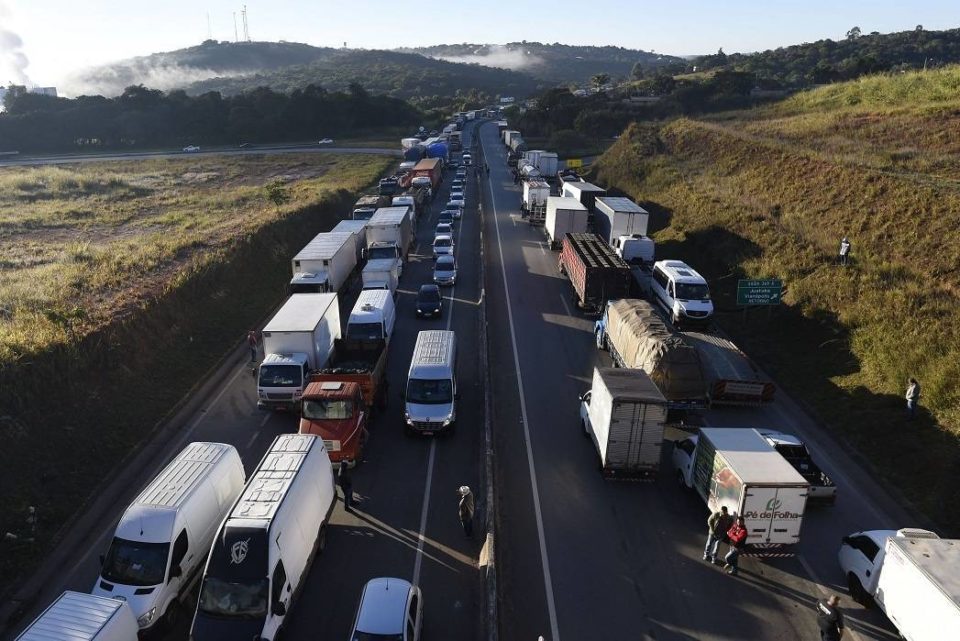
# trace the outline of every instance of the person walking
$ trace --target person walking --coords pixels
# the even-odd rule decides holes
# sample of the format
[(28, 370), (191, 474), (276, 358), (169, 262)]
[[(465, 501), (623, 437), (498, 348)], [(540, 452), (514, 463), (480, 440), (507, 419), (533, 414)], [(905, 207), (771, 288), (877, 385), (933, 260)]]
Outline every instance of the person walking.
[(250, 351), (250, 362), (255, 362), (257, 358), (258, 352), (258, 340), (257, 333), (253, 330), (249, 330), (247, 336), (247, 341)]
[(338, 475), (338, 481), (343, 493), (343, 498), (344, 508), (346, 512), (352, 512), (353, 499), (352, 482), (352, 474), (347, 464), (343, 461), (340, 465)]
[(839, 261), (842, 266), (846, 266), (848, 262), (849, 252), (850, 254), (851, 244), (847, 237), (843, 237), (843, 238), (840, 244), (839, 255)]
[(831, 595), (826, 602), (818, 601), (816, 606), (817, 616), (817, 622), (820, 632), (821, 641), (840, 641), (844, 633), (844, 621), (842, 613), (839, 608), (839, 597), (835, 595)]
[(732, 527), (726, 532), (730, 548), (724, 559), (726, 572), (735, 577), (738, 573), (738, 558), (745, 544), (748, 534), (743, 516), (737, 516), (736, 521)]
[(459, 499), (458, 510), (459, 518), (465, 534), (468, 538), (472, 538), (473, 530), (473, 520), (475, 508), (474, 496), (469, 486), (461, 486), (458, 490)]
[(921, 394), (921, 390), (920, 385), (915, 378), (912, 377), (908, 379), (908, 385), (905, 396), (907, 404), (907, 412), (908, 420), (913, 420), (918, 402)]
[(721, 506), (720, 510), (711, 514), (707, 521), (708, 529), (708, 536), (703, 555), (703, 560), (716, 564), (719, 542), (726, 541), (726, 533), (734, 523), (733, 517), (729, 514), (726, 506)]

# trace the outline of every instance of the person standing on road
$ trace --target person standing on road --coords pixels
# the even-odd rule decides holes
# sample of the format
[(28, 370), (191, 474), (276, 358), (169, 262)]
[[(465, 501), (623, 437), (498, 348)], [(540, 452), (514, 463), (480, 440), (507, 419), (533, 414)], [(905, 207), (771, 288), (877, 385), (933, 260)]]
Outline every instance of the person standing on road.
[(460, 497), (458, 508), (459, 518), (465, 534), (468, 538), (472, 538), (473, 530), (473, 520), (475, 508), (474, 497), (471, 489), (467, 486), (462, 486), (457, 490)]
[(816, 606), (817, 616), (817, 622), (820, 632), (821, 641), (840, 641), (844, 633), (844, 621), (843, 616), (839, 608), (839, 597), (835, 595), (831, 595), (826, 602), (818, 601)]
[(843, 238), (840, 244), (839, 255), (839, 260), (842, 267), (847, 265), (849, 253), (850, 253), (851, 245), (847, 237), (843, 237)]
[(341, 462), (338, 474), (338, 479), (343, 495), (344, 508), (346, 512), (352, 512), (353, 497), (352, 486), (352, 474), (348, 466), (345, 462)]
[(920, 385), (915, 378), (912, 377), (908, 379), (908, 385), (905, 396), (907, 404), (907, 410), (908, 420), (913, 420), (918, 402), (921, 394), (921, 390)]
[(703, 555), (703, 560), (716, 564), (719, 542), (726, 541), (726, 532), (730, 529), (733, 524), (733, 517), (729, 514), (726, 506), (721, 506), (720, 511), (711, 514), (707, 521), (708, 527), (708, 536)]
[(738, 558), (745, 544), (748, 534), (743, 516), (737, 516), (736, 523), (726, 532), (730, 549), (724, 558), (725, 562), (725, 568), (728, 574), (735, 576), (738, 574)]
[(258, 353), (258, 340), (257, 333), (253, 330), (249, 330), (247, 336), (247, 340), (250, 351), (250, 361), (251, 363), (256, 361)]

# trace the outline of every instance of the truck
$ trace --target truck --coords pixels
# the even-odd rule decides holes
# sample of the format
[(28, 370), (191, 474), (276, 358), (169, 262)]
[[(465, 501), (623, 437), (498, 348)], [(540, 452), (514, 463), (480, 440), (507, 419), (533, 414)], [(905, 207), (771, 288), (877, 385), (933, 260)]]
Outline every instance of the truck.
[(521, 136), (517, 135), (511, 137), (509, 146), (510, 150), (516, 154), (521, 154), (527, 150), (528, 146), (524, 140)]
[(72, 591), (65, 591), (50, 605), (17, 637), (15, 641), (49, 641), (53, 640), (76, 641), (138, 641), (138, 624), (129, 605), (122, 600)]
[(387, 360), (387, 341), (383, 339), (368, 339), (340, 338), (335, 341), (331, 356), (326, 365), (312, 372), (310, 376), (310, 382), (348, 381), (358, 384), (361, 388), (363, 400), (367, 408), (371, 410), (375, 407), (384, 408), (387, 404), (386, 364)]
[(360, 461), (368, 436), (369, 413), (364, 403), (360, 385), (354, 382), (335, 380), (331, 381), (309, 383), (304, 392), (301, 402), (299, 433), (315, 435), (322, 439), (334, 469), (338, 469), (342, 465), (353, 467)]
[(527, 220), (530, 225), (541, 225), (545, 223), (547, 199), (549, 198), (551, 191), (549, 184), (540, 179), (533, 179), (523, 181), (523, 194), (521, 208), (522, 215), (526, 216)]
[(572, 181), (562, 183), (561, 196), (570, 197), (575, 199), (585, 206), (589, 213), (589, 221), (592, 223), (594, 219), (595, 198), (606, 195), (606, 190), (591, 183), (583, 181)]
[(406, 261), (413, 238), (413, 227), (409, 207), (405, 206), (379, 208), (367, 225), (367, 259), (382, 258), (389, 258), (388, 252), (390, 247), (395, 248), (394, 256)]
[(796, 436), (769, 429), (758, 429), (760, 433), (774, 449), (804, 477), (810, 485), (808, 503), (833, 505), (836, 501), (837, 487), (827, 474), (815, 463), (811, 454), (805, 444)]
[(633, 285), (633, 277), (629, 267), (598, 235), (587, 233), (568, 233), (564, 238), (559, 260), (559, 271), (568, 276), (575, 292), (578, 306), (582, 309), (601, 312), (608, 300), (622, 298), (630, 295)]
[(536, 164), (541, 174), (549, 179), (554, 178), (556, 176), (559, 163), (558, 154), (554, 152), (549, 152), (543, 151), (539, 156), (538, 162)]
[(351, 232), (355, 234), (353, 246), (356, 257), (356, 264), (359, 265), (362, 261), (363, 251), (366, 247), (366, 220), (342, 220), (332, 228), (331, 233), (342, 233)]
[(290, 282), (290, 293), (319, 293), (339, 291), (357, 265), (357, 235), (352, 232), (325, 232), (317, 235), (301, 250), (292, 259), (293, 276)]
[(509, 148), (511, 141), (514, 136), (519, 137), (521, 132), (517, 130), (508, 130), (503, 131), (503, 140), (505, 147)]
[(710, 390), (711, 403), (716, 405), (759, 406), (774, 399), (776, 388), (772, 382), (766, 379), (752, 361), (731, 341), (718, 333), (710, 333), (703, 331), (686, 330), (682, 334), (683, 340), (700, 352)]
[(598, 453), (600, 471), (607, 478), (653, 478), (660, 467), (661, 450), (667, 414), (666, 400), (648, 375), (641, 370), (614, 368), (594, 368), (591, 390), (581, 396), (580, 418), (584, 432), (592, 441)]
[(960, 539), (941, 539), (936, 533), (918, 528), (904, 528), (897, 530), (875, 530), (854, 533), (843, 538), (839, 554), (840, 565), (847, 577), (851, 596), (858, 602), (868, 605), (873, 602), (883, 611), (896, 628), (901, 638), (907, 641), (922, 641), (951, 638), (960, 627), (960, 586), (957, 581), (960, 570)]
[(311, 372), (326, 365), (333, 350), (335, 340), (342, 337), (338, 300), (336, 293), (302, 293), (291, 295), (262, 330), (264, 357), (257, 370), (258, 409), (293, 410), (299, 409), (300, 399)]
[(725, 506), (731, 515), (744, 517), (748, 534), (746, 545), (764, 548), (798, 544), (809, 488), (808, 482), (754, 429), (729, 427), (721, 428), (705, 428), (674, 443), (672, 457), (673, 467), (680, 485), (695, 490), (713, 514)]
[(615, 365), (622, 368), (641, 369), (648, 373), (667, 400), (669, 410), (704, 409), (710, 405), (710, 398), (699, 353), (676, 332), (666, 324), (650, 303), (641, 299), (624, 299), (608, 301), (602, 316), (595, 324), (595, 338), (598, 349), (608, 350)]
[(443, 162), (441, 158), (437, 157), (422, 159), (413, 167), (411, 178), (421, 177), (421, 176), (430, 178), (433, 189), (436, 190), (440, 185), (442, 178), (442, 174)]
[(568, 233), (579, 233), (586, 232), (588, 211), (580, 202), (572, 198), (548, 196), (547, 200), (544, 226), (550, 249), (556, 249), (560, 247), (564, 237)]
[(354, 220), (368, 220), (375, 213), (376, 209), (390, 205), (391, 200), (390, 196), (373, 195), (365, 195), (358, 199), (358, 201), (354, 204), (351, 217)]
[[(618, 237), (635, 235), (644, 236), (648, 234), (649, 213), (627, 197), (594, 196), (595, 219), (594, 226), (596, 232), (607, 242), (612, 245)], [(579, 185), (570, 185), (571, 190), (581, 189), (591, 183), (583, 183)]]
[(391, 258), (379, 258), (369, 260), (361, 272), (362, 284), (362, 289), (387, 289), (395, 296), (397, 291), (398, 283), (402, 269), (402, 263), (398, 257)]

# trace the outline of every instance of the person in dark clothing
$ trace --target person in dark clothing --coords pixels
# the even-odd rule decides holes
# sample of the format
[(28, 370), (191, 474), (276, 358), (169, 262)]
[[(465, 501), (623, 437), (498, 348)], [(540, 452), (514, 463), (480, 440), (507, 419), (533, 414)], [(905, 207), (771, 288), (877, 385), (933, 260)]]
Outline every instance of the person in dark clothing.
[(258, 340), (256, 332), (254, 330), (250, 330), (247, 335), (247, 340), (250, 351), (250, 362), (255, 362), (257, 357), (258, 349)]
[(471, 490), (468, 486), (462, 486), (457, 490), (460, 497), (458, 507), (458, 515), (465, 534), (468, 538), (472, 538), (473, 530), (473, 520), (475, 508), (474, 497)]
[(352, 512), (353, 497), (352, 486), (352, 474), (347, 463), (341, 463), (338, 474), (338, 479), (343, 495), (344, 509), (348, 512)]
[(733, 524), (733, 517), (729, 514), (726, 506), (721, 506), (720, 511), (713, 513), (708, 519), (708, 538), (704, 550), (703, 559), (712, 563), (716, 563), (719, 543), (726, 540), (726, 533)]
[(817, 622), (820, 632), (821, 639), (824, 641), (840, 641), (844, 633), (844, 621), (842, 613), (839, 608), (839, 596), (833, 595), (828, 598), (826, 602), (818, 601), (816, 606), (817, 616)]

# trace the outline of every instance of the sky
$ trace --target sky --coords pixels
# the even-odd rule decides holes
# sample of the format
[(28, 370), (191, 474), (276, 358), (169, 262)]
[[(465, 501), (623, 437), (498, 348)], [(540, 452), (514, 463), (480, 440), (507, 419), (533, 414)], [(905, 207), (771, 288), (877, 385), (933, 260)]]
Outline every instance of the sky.
[[(726, 53), (756, 51), (828, 38), (841, 40), (850, 27), (859, 26), (864, 33), (903, 31), (921, 24), (930, 31), (960, 26), (957, 0), (927, 0), (917, 3), (900, 0), (674, 0), (654, 2), (643, 0), (555, 0), (545, 3), (493, 0), (413, 3), (390, 0), (247, 0), (249, 34), (253, 40), (302, 42), (319, 46), (374, 48), (460, 43), (503, 43), (523, 40), (583, 45), (614, 45), (675, 55), (713, 53), (722, 47)], [(210, 35), (219, 40), (234, 40), (234, 12), (242, 37), (241, 0), (0, 0), (0, 86), (12, 82), (51, 87), (68, 81), (70, 74), (94, 65), (198, 44)]]

